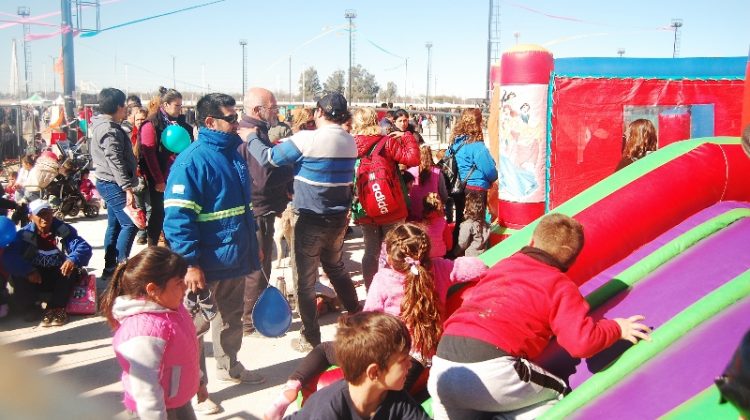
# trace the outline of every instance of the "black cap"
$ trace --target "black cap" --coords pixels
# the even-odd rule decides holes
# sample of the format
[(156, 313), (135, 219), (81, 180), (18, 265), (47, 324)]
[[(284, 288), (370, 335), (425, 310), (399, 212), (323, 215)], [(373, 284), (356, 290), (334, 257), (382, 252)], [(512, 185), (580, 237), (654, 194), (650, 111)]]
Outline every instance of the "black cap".
[(343, 114), (347, 112), (347, 102), (344, 96), (338, 93), (330, 93), (322, 98), (317, 102), (317, 106), (321, 108), (326, 114), (333, 116), (337, 116)]

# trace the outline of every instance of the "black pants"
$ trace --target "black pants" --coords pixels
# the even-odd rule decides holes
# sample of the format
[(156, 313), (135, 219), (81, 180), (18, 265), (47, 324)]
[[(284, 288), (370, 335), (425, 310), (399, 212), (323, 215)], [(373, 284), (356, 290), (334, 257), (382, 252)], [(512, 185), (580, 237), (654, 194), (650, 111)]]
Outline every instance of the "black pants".
[(50, 267), (48, 268), (36, 268), (40, 275), (42, 280), (41, 284), (36, 284), (29, 282), (27, 277), (14, 277), (14, 294), (18, 303), (22, 308), (26, 308), (37, 303), (41, 298), (43, 294), (51, 294), (47, 307), (50, 309), (61, 308), (65, 308), (67, 304), (75, 281), (78, 280), (80, 275), (78, 270), (74, 270), (73, 274), (67, 277), (62, 275), (59, 267)]
[(147, 226), (147, 234), (148, 246), (157, 245), (162, 231), (164, 219), (164, 193), (156, 190), (153, 183), (148, 183), (148, 192), (151, 208), (151, 212)]

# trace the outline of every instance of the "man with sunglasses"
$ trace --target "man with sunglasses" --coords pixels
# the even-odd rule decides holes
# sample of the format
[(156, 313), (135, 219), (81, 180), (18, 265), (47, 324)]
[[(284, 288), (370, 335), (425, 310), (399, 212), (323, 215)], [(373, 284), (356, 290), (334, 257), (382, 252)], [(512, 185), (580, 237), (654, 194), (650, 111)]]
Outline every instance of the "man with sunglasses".
[[(236, 150), (242, 142), (237, 133), (239, 124), (234, 99), (226, 94), (212, 93), (201, 98), (196, 105), (197, 120), (199, 131), (197, 140), (179, 154), (170, 170), (164, 194), (165, 215), (164, 232), (172, 250), (184, 257), (190, 265), (184, 279), (188, 287), (193, 293), (208, 288), (216, 302), (218, 314), (211, 322), (213, 352), (216, 363), (218, 380), (226, 382), (256, 384), (264, 382), (264, 377), (246, 370), (237, 357), (242, 340), (243, 293), (248, 275), (259, 269), (259, 251), (255, 233), (256, 227), (251, 204), (251, 181), (245, 161)], [(196, 405), (196, 410), (205, 414), (218, 411), (218, 407), (211, 400)], [(205, 374), (205, 355), (201, 350), (201, 367)]]
[(243, 329), (244, 335), (252, 335), (255, 331), (252, 320), (252, 311), (256, 301), (266, 286), (266, 278), (271, 275), (271, 268), (275, 219), (281, 215), (290, 200), (293, 180), (293, 169), (291, 165), (275, 167), (265, 167), (248, 152), (247, 143), (256, 139), (269, 148), (273, 146), (269, 136), (269, 129), (278, 123), (278, 105), (273, 93), (264, 88), (254, 87), (247, 91), (243, 104), (244, 112), (239, 124), (239, 134), (243, 141), (237, 150), (247, 162), (252, 180), (252, 196), (253, 212), (258, 225), (257, 238), (262, 254), (261, 266), (262, 272), (258, 271), (249, 276), (245, 286), (244, 301)]

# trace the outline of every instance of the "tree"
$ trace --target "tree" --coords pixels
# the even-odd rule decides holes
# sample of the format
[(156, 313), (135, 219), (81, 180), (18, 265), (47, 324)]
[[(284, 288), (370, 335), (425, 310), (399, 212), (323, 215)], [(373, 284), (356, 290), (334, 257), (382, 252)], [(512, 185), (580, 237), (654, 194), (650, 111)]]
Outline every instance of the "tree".
[(393, 82), (387, 82), (386, 89), (380, 90), (379, 97), (381, 102), (393, 102), (397, 95), (398, 90), (397, 89), (397, 85)]
[(336, 70), (330, 75), (324, 84), (323, 88), (324, 94), (334, 93), (338, 93), (343, 94), (345, 89), (345, 74), (343, 70)]
[(371, 102), (375, 101), (378, 92), (380, 88), (375, 79), (376, 78), (360, 65), (356, 65), (355, 67), (352, 67), (352, 92), (350, 100), (354, 102), (355, 100)]
[(308, 68), (301, 74), (299, 82), (299, 91), (301, 96), (306, 100), (314, 100), (318, 99), (322, 91), (317, 70), (312, 66)]

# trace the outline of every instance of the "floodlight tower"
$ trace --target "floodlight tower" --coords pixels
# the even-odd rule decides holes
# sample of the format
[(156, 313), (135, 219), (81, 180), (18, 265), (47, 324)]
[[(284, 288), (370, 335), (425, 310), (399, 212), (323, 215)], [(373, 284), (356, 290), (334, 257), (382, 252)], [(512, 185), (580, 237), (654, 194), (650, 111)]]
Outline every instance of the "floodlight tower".
[(429, 41), (425, 43), (427, 50), (427, 73), (425, 103), (425, 110), (429, 112), (429, 90), (430, 84), (431, 62), (431, 50), (433, 43)]
[(352, 47), (353, 25), (353, 21), (357, 16), (356, 10), (351, 9), (346, 9), (345, 12), (345, 17), (349, 22), (349, 59), (348, 82), (348, 101), (351, 103), (353, 97), (352, 92), (352, 62), (353, 52)]
[(673, 58), (679, 57), (681, 38), (681, 28), (683, 25), (682, 19), (672, 19), (670, 25), (673, 29), (674, 33), (673, 52)]
[(492, 87), (490, 81), (490, 71), (492, 63), (499, 63), (500, 57), (500, 0), (489, 0), (488, 36), (487, 54), (486, 73), (486, 99), (489, 100), (490, 95), (490, 91)]
[(622, 58), (626, 52), (624, 48), (619, 48), (617, 49), (617, 53), (620, 59), (621, 58)]
[(29, 89), (32, 79), (32, 67), (31, 52), (30, 48), (31, 46), (28, 39), (30, 34), (30, 25), (26, 21), (30, 15), (30, 8), (25, 6), (19, 6), (17, 9), (17, 13), (24, 22), (23, 27), (24, 41), (23, 39), (24, 61), (24, 79), (26, 97), (28, 97), (30, 93)]
[(247, 80), (247, 39), (240, 39), (239, 44), (242, 49), (242, 100), (244, 104), (245, 95)]

